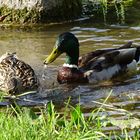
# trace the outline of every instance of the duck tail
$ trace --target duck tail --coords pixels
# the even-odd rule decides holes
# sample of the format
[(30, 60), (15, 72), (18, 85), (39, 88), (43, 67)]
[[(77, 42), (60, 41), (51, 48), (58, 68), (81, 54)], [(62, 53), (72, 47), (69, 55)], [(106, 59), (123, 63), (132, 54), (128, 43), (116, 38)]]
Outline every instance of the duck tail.
[(137, 46), (136, 49), (135, 59), (137, 62), (140, 61), (140, 46)]
[(118, 48), (119, 49), (131, 48), (132, 47), (132, 43), (134, 42), (130, 41), (129, 42)]

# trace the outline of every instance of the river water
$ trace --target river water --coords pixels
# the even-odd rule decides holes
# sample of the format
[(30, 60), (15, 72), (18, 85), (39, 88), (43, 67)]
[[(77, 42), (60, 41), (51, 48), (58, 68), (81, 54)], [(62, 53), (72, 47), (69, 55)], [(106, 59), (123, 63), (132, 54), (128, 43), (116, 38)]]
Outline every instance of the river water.
[[(127, 119), (128, 115), (125, 114), (131, 114), (131, 116), (139, 120), (140, 116), (140, 75), (138, 74), (128, 77), (124, 79), (118, 79), (114, 82), (108, 81), (97, 85), (87, 84), (82, 85), (78, 84), (69, 86), (65, 85), (59, 85), (56, 81), (57, 69), (63, 64), (65, 59), (65, 55), (61, 55), (56, 61), (46, 68), (45, 69), (43, 65), (43, 61), (47, 55), (51, 52), (52, 48), (55, 43), (55, 40), (58, 35), (63, 32), (69, 31), (73, 33), (78, 37), (80, 44), (80, 55), (98, 49), (104, 48), (119, 47), (128, 42), (128, 41), (132, 41), (136, 44), (140, 44), (140, 27), (125, 26), (115, 25), (102, 25), (87, 23), (79, 23), (54, 25), (48, 26), (40, 25), (39, 27), (27, 28), (21, 29), (23, 28), (19, 27), (12, 29), (8, 29), (0, 28), (0, 49), (1, 47), (0, 56), (6, 52), (16, 52), (18, 57), (22, 60), (30, 64), (37, 74), (39, 78), (41, 85), (41, 92), (47, 95), (49, 100), (53, 100), (60, 108), (67, 100), (70, 95), (72, 104), (80, 103), (85, 113), (85, 116), (89, 116), (91, 110), (100, 107), (103, 102), (102, 107), (106, 109), (103, 113), (110, 118), (114, 118), (117, 120)], [(112, 128), (108, 127), (105, 131), (110, 130), (116, 130), (119, 128)], [(108, 97), (108, 101), (104, 102), (107, 97)]]

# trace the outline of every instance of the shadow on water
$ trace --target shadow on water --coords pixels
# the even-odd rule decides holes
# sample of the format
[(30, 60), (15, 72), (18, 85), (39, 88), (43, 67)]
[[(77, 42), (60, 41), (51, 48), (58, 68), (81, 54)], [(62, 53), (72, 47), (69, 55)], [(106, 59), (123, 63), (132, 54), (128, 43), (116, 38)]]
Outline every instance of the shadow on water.
[[(79, 102), (83, 109), (85, 116), (89, 116), (91, 111), (101, 106), (101, 105), (107, 97), (111, 90), (112, 92), (109, 98), (103, 107), (106, 108), (105, 114), (109, 117), (117, 120), (126, 119), (127, 117), (126, 112), (117, 110), (118, 109), (123, 109), (129, 112), (137, 118), (140, 118), (140, 75), (138, 74), (128, 77), (125, 79), (117, 79), (113, 81), (108, 81), (94, 85), (90, 84), (78, 85), (80, 84), (70, 85), (59, 85), (56, 81), (57, 71), (60, 67), (63, 62), (64, 64), (65, 55), (60, 56), (53, 64), (44, 69), (43, 62), (44, 58), (50, 53), (55, 42), (56, 37), (62, 32), (69, 31), (73, 33), (78, 37), (80, 44), (80, 53), (81, 55), (96, 49), (106, 48), (119, 47), (129, 41), (132, 41), (137, 44), (140, 44), (140, 27), (134, 27), (115, 25), (102, 26), (86, 23), (82, 24), (76, 23), (78, 24), (66, 25), (67, 26), (62, 25), (52, 26), (48, 27), (46, 26), (41, 29), (35, 30), (30, 29), (28, 30), (15, 29), (11, 30), (1, 30), (0, 38), (0, 42), (1, 50), (0, 55), (6, 52), (17, 52), (18, 57), (26, 62), (31, 65), (37, 74), (40, 80), (41, 86), (41, 96), (49, 100), (53, 100), (54, 104), (56, 104), (60, 110), (61, 110), (69, 98), (71, 98), (71, 104), (75, 105)], [(110, 129), (115, 130), (114, 128), (108, 127), (107, 131)], [(116, 110), (110, 108), (116, 108)]]

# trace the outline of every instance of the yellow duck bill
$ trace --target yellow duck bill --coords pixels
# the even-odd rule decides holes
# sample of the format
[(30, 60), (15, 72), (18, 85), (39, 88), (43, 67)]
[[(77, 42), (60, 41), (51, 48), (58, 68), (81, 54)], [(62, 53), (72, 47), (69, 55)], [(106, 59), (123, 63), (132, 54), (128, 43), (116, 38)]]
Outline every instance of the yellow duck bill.
[(54, 48), (50, 55), (44, 60), (44, 64), (47, 65), (51, 63), (58, 57), (63, 53), (57, 49), (59, 48)]

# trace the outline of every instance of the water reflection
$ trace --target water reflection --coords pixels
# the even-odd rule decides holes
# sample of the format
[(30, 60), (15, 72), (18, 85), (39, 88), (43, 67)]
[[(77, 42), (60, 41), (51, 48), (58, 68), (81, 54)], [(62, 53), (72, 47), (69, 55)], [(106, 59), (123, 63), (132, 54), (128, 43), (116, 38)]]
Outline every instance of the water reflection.
[(74, 30), (84, 31), (95, 32), (99, 33), (102, 32), (106, 32), (110, 30), (111, 29), (103, 29), (95, 28), (91, 27), (93, 28), (89, 28), (85, 27), (87, 28), (78, 27), (74, 27), (70, 29), (73, 31)]

